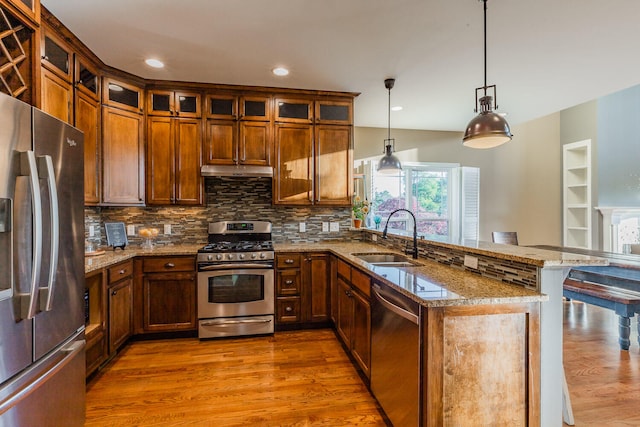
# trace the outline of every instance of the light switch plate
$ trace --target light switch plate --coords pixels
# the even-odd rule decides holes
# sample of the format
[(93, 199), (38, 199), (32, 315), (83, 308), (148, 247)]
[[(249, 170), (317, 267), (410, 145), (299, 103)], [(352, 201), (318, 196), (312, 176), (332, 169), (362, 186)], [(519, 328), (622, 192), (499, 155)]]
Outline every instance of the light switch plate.
[(322, 222), (322, 232), (329, 232), (329, 222)]
[(464, 261), (464, 265), (467, 267), (474, 269), (477, 269), (478, 267), (478, 258), (472, 256), (466, 255), (465, 256)]
[(171, 224), (164, 224), (164, 234), (166, 235), (170, 235), (171, 233)]
[(330, 222), (330, 232), (339, 232), (339, 222)]
[(132, 236), (135, 235), (135, 226), (133, 225), (127, 225), (127, 234), (128, 236)]
[(299, 232), (306, 232), (306, 224), (304, 222), (300, 222), (299, 225)]

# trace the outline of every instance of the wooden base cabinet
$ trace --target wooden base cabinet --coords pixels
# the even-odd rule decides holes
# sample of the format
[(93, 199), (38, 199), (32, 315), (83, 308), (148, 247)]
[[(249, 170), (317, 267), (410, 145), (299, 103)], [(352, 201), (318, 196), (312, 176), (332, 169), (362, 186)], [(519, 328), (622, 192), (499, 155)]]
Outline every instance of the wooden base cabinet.
[(106, 315), (107, 311), (106, 294), (106, 272), (103, 270), (98, 270), (85, 275), (85, 328), (86, 350), (86, 376), (92, 374), (108, 358), (107, 345), (107, 322)]
[(132, 334), (133, 328), (132, 316), (133, 286), (133, 261), (129, 260), (108, 268), (108, 278), (109, 282), (108, 291), (109, 313), (109, 354), (115, 353), (120, 346), (125, 343)]
[(329, 277), (330, 268), (329, 255), (324, 253), (285, 253), (276, 255), (276, 324), (317, 324), (330, 321), (330, 298), (329, 291), (330, 281)]
[(335, 324), (337, 333), (353, 358), (366, 376), (370, 378), (371, 338), (370, 277), (362, 272), (352, 268), (338, 259), (338, 271), (335, 300), (338, 308), (335, 312)]
[[(525, 303), (485, 306), (454, 306), (423, 309), (423, 400), (423, 426), (469, 425), (469, 420), (473, 420), (473, 425), (540, 425), (540, 362), (539, 303)], [(558, 378), (558, 388), (562, 382)]]
[(197, 329), (196, 308), (196, 284), (195, 259), (192, 255), (183, 257), (145, 257), (143, 261), (143, 279), (142, 296), (143, 300), (142, 315), (142, 333), (165, 332), (174, 332)]

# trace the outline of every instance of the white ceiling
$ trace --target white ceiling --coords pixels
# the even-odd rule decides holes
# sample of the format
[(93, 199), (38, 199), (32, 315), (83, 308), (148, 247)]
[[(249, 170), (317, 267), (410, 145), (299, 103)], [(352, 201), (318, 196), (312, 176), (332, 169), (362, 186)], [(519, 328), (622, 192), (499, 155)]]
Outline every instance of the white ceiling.
[[(396, 77), (396, 84), (391, 93), (391, 105), (403, 105), (403, 111), (391, 113), (391, 127), (396, 128), (462, 131), (473, 115), (475, 88), (483, 85), (483, 19), (482, 2), (475, 0), (41, 0), (44, 5), (107, 64), (145, 78), (171, 80), (361, 92), (356, 101), (355, 124), (361, 126), (387, 127), (387, 94), (383, 79)], [(640, 0), (488, 0), (488, 84), (497, 84), (499, 109), (513, 126), (640, 83)], [(152, 69), (142, 62), (147, 57), (156, 57), (167, 64), (163, 70)], [(288, 77), (276, 78), (269, 71), (276, 66), (285, 66), (292, 71)]]

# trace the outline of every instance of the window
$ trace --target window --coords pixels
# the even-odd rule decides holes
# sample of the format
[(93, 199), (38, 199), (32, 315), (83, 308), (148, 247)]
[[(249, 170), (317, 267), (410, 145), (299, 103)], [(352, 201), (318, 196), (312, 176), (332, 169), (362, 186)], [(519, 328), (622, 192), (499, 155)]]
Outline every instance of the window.
[(462, 168), (455, 164), (431, 163), (403, 163), (403, 169), (398, 175), (393, 175), (377, 173), (377, 162), (369, 162), (364, 166), (367, 179), (371, 184), (366, 190), (366, 196), (371, 202), (371, 212), (367, 218), (366, 227), (382, 229), (388, 223), (389, 231), (404, 233), (413, 231), (413, 220), (407, 212), (402, 211), (395, 213), (389, 221), (389, 214), (398, 209), (408, 209), (416, 216), (418, 235), (434, 240), (465, 238), (477, 239), (478, 215), (478, 168)]

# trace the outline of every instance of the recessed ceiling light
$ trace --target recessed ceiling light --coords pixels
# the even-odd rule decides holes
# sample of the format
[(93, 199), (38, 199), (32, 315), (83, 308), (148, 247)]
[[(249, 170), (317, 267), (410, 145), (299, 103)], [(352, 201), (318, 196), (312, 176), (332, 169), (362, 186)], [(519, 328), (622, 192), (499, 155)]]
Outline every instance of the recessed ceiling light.
[(279, 76), (285, 76), (289, 74), (289, 70), (283, 67), (277, 67), (272, 70), (272, 71), (274, 75)]
[(162, 68), (164, 67), (164, 63), (159, 60), (149, 58), (151, 59), (146, 59), (145, 62), (148, 65), (155, 68)]
[(400, 111), (404, 108), (401, 106), (395, 106), (391, 108), (391, 111)]

